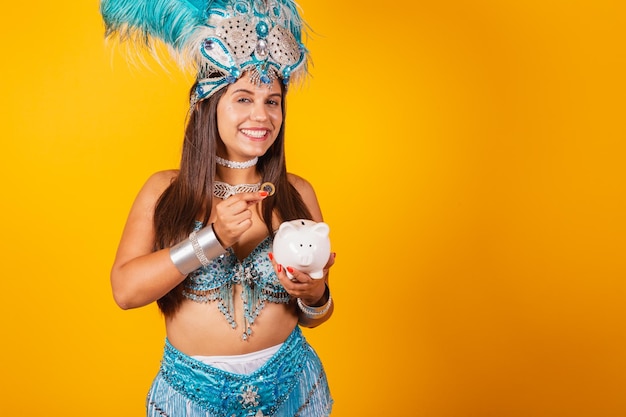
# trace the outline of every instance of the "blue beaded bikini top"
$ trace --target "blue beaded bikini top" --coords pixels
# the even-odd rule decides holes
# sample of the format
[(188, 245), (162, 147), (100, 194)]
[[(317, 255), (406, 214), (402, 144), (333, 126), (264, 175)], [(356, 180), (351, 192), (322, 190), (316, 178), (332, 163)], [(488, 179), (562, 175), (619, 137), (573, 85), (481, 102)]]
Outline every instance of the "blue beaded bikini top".
[[(244, 260), (239, 260), (232, 248), (228, 248), (226, 253), (212, 260), (210, 265), (202, 267), (188, 275), (183, 284), (183, 294), (186, 298), (196, 302), (217, 302), (219, 309), (233, 329), (237, 326), (234, 316), (233, 299), (235, 285), (240, 284), (242, 288), (241, 295), (243, 302), (243, 311), (245, 322), (245, 327), (242, 337), (245, 341), (252, 333), (251, 326), (264, 307), (266, 302), (287, 304), (291, 298), (278, 279), (268, 255), (272, 247), (272, 240), (268, 235)], [(194, 230), (198, 230), (204, 225), (197, 221)]]

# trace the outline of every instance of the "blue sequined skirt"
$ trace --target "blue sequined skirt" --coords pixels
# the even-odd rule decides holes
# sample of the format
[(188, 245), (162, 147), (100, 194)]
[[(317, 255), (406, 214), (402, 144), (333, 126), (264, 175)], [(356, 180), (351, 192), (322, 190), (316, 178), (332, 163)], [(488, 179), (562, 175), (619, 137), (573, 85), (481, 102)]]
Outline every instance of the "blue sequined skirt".
[(319, 358), (302, 334), (297, 326), (278, 351), (258, 370), (248, 375), (230, 373), (208, 365), (178, 351), (166, 340), (165, 348), (160, 370), (153, 383), (147, 398), (147, 416), (153, 417), (322, 417), (330, 415), (332, 402), (325, 372)]

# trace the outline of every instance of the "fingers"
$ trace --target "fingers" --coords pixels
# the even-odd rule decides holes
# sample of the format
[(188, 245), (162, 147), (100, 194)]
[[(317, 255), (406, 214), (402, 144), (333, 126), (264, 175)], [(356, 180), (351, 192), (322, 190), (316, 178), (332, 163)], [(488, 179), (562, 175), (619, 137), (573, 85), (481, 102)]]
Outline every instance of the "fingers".
[(312, 278), (303, 272), (300, 271), (292, 267), (287, 266), (289, 267), (284, 268), (287, 270), (287, 276), (290, 280), (291, 282), (298, 283), (304, 283), (309, 281), (313, 279)]
[[(305, 300), (309, 300), (311, 303), (323, 297), (326, 285), (326, 279), (312, 279), (309, 275), (290, 266), (284, 267), (276, 262), (271, 252), (268, 256), (271, 261), (278, 278), (285, 289), (291, 296)], [(326, 275), (328, 269), (333, 265), (336, 255), (334, 252), (329, 258), (329, 262), (324, 270)]]
[(266, 191), (259, 191), (252, 193), (242, 193), (236, 194), (225, 200), (225, 202), (233, 202), (237, 203), (241, 201), (246, 202), (246, 207), (259, 202), (266, 198), (270, 194)]
[(242, 193), (234, 195), (219, 203), (216, 207), (217, 211), (236, 213), (240, 213), (245, 211), (252, 205), (256, 204), (261, 201), (265, 199), (269, 194), (265, 191), (259, 191), (261, 192), (247, 193)]
[(265, 191), (250, 193), (243, 193), (237, 194), (217, 204), (215, 209), (216, 217), (213, 227), (216, 234), (224, 247), (229, 247), (238, 241), (242, 234), (252, 226), (252, 213), (250, 206), (254, 205), (266, 198), (268, 193)]

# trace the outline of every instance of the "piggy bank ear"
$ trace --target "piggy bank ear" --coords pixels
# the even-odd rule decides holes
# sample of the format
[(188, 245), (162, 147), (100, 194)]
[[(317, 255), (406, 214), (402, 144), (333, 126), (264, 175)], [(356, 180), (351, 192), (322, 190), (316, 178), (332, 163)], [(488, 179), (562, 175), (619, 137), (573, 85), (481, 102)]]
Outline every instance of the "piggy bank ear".
[(329, 233), (329, 227), (326, 223), (322, 222), (318, 222), (320, 223), (315, 224), (312, 229), (314, 233), (315, 233), (322, 236), (327, 236)]
[(286, 236), (287, 236), (292, 233), (293, 233), (297, 230), (295, 226), (290, 222), (284, 222), (279, 226), (279, 230), (278, 232)]

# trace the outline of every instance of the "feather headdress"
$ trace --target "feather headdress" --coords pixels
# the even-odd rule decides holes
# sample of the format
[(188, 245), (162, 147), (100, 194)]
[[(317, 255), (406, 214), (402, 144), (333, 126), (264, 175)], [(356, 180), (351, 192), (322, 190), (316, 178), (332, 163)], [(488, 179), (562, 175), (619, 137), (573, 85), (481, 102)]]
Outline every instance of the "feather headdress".
[(145, 47), (157, 56), (154, 40), (158, 39), (170, 48), (178, 64), (185, 69), (191, 65), (197, 73), (197, 88), (194, 101), (206, 98), (229, 83), (233, 83), (245, 72), (251, 72), (254, 81), (258, 83), (270, 83), (278, 77), (286, 84), (295, 77), (300, 77), (306, 73), (308, 53), (301, 40), (303, 25), (295, 3), (290, 0), (101, 0), (100, 9), (105, 24), (107, 37)]

